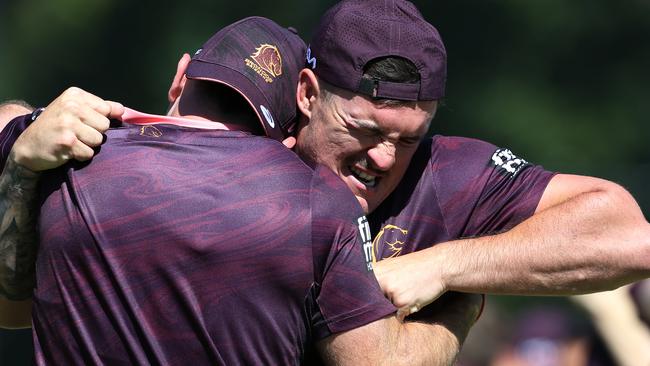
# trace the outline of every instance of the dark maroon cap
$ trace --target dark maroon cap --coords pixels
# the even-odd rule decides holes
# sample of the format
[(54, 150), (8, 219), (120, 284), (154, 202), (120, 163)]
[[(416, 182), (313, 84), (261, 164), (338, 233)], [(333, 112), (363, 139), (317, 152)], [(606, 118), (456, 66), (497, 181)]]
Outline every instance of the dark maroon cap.
[(295, 96), (299, 71), (304, 67), (305, 44), (293, 29), (282, 27), (268, 19), (260, 17), (248, 17), (224, 28), (211, 37), (193, 56), (186, 71), (186, 77), (190, 79), (209, 80), (230, 86), (242, 95), (254, 109), (268, 136), (281, 141), (293, 132), (296, 122), (297, 111)]
[[(320, 78), (335, 86), (374, 97), (411, 101), (420, 100), (438, 100), (444, 96), (446, 76), (446, 52), (439, 33), (431, 24), (424, 20), (420, 12), (412, 3), (402, 0), (346, 0), (340, 2), (326, 12), (322, 18), (307, 52), (307, 63)], [(415, 64), (420, 74), (421, 81), (411, 84), (363, 80), (362, 75), (366, 64), (371, 60), (387, 56), (396, 56), (408, 59)]]

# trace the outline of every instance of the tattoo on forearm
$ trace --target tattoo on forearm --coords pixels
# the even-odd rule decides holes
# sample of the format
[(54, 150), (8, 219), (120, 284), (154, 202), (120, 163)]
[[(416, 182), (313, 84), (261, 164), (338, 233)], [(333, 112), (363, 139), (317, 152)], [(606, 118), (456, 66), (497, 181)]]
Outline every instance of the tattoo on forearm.
[(37, 221), (38, 217), (37, 198), (37, 187), (40, 174), (29, 170), (15, 163), (10, 155), (0, 177), (0, 296), (10, 300), (18, 301), (30, 298), (35, 284), (35, 264), (38, 239)]

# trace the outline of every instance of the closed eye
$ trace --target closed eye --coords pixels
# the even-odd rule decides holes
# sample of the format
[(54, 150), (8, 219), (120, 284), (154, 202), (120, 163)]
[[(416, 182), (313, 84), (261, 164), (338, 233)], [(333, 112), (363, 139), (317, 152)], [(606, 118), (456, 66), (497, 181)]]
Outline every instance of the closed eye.
[(349, 129), (357, 131), (366, 136), (371, 137), (380, 137), (384, 134), (379, 127), (365, 122), (364, 121), (360, 121), (345, 119), (345, 123)]
[(403, 138), (399, 140), (399, 143), (404, 146), (409, 147), (419, 144), (421, 140), (421, 137), (417, 136), (419, 137), (409, 137)]

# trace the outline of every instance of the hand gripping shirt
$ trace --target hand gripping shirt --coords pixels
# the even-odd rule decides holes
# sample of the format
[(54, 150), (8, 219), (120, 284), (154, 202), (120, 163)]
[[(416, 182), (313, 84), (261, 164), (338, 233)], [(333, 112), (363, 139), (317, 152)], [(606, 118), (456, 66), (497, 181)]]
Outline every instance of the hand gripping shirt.
[(369, 265), (371, 244), (367, 226), (358, 203), (342, 181), (325, 167), (309, 168), (279, 142), (234, 131), (196, 131), (158, 125), (109, 130), (107, 141), (90, 163), (73, 162), (42, 177), (41, 240), (37, 262), (37, 287), (34, 294), (33, 327), (36, 364), (99, 364), (240, 365), (295, 365), (301, 362), (306, 344), (371, 322), (393, 313), (395, 308), (383, 297)]

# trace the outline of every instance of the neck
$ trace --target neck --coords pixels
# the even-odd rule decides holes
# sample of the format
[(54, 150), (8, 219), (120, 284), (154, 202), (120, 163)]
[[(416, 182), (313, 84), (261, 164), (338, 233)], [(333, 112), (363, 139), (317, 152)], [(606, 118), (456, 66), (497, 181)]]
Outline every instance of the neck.
[[(166, 115), (172, 118), (178, 118), (199, 121), (206, 123), (212, 123), (220, 127), (218, 129), (247, 132), (255, 134), (260, 134), (249, 126), (249, 123), (243, 123), (239, 120), (238, 116), (228, 115), (222, 112), (217, 108), (206, 108), (206, 106), (214, 106), (214, 102), (206, 100), (195, 100), (198, 98), (181, 98), (176, 99)], [(229, 122), (221, 122), (226, 120)]]
[(206, 126), (213, 125), (212, 129), (226, 130), (237, 131), (242, 131), (246, 132), (248, 131), (237, 124), (222, 122), (215, 120), (218, 118), (208, 118), (204, 116), (196, 114), (188, 113), (182, 114), (179, 110), (179, 105), (178, 101), (172, 105), (166, 116), (171, 119), (167, 121), (175, 120), (180, 122), (184, 120), (191, 124), (194, 124), (194, 121)]

